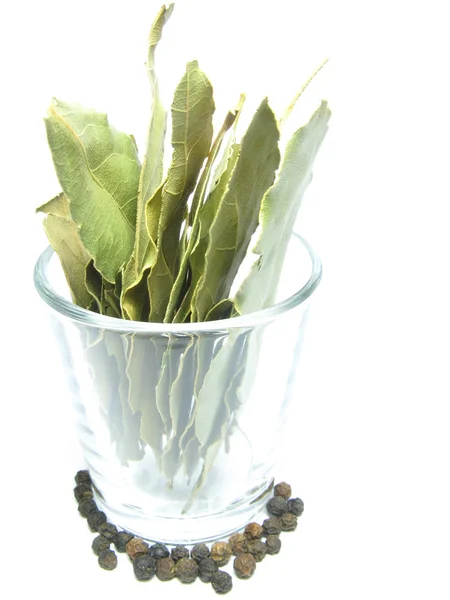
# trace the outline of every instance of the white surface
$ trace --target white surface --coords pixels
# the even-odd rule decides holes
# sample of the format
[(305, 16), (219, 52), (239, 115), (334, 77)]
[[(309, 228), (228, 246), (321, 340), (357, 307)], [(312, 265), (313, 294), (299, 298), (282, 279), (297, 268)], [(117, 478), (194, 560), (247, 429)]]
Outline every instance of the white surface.
[[(292, 597), (306, 600), (399, 598), (449, 600), (448, 566), (450, 557), (449, 428), (449, 152), (448, 25), (444, 2), (330, 2), (179, 1), (159, 56), (168, 73), (161, 74), (169, 91), (186, 59), (197, 58), (215, 83), (219, 115), (243, 88), (254, 99), (267, 92), (281, 108), (324, 55), (332, 57), (324, 75), (311, 87), (308, 103), (327, 96), (333, 111), (330, 132), (315, 168), (315, 179), (302, 209), (301, 230), (324, 259), (324, 279), (318, 291), (305, 342), (298, 403), (286, 439), (286, 453), (277, 475), (290, 481), (307, 506), (296, 533), (283, 536), (283, 553), (264, 561), (251, 581), (236, 581), (232, 598), (276, 598), (281, 580)], [(52, 95), (106, 109), (118, 127), (137, 133), (141, 147), (146, 125), (146, 83), (143, 65), (147, 30), (160, 2), (150, 0), (121, 2), (29, 0), (2, 6), (0, 24), (2, 76), (1, 110), (2, 260), (1, 300), (2, 328), (1, 504), (2, 526), (0, 596), (11, 598), (44, 597), (139, 598), (154, 594), (190, 598), (215, 597), (209, 586), (136, 582), (123, 563), (113, 574), (99, 570), (89, 547), (93, 537), (77, 513), (71, 490), (74, 471), (83, 465), (73, 430), (71, 408), (58, 374), (49, 332), (31, 282), (33, 262), (45, 242), (34, 208), (58, 191), (41, 120)], [(198, 11), (191, 33), (184, 30), (188, 6)]]

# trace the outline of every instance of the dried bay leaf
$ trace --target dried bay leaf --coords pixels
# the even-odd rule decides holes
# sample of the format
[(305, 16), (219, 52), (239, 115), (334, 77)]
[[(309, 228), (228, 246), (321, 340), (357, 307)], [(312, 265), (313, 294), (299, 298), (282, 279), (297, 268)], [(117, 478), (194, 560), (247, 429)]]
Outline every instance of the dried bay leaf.
[(188, 343), (185, 343), (185, 349), (181, 358), (177, 375), (173, 382), (170, 391), (169, 403), (172, 428), (171, 435), (163, 455), (162, 460), (163, 469), (169, 481), (172, 481), (180, 465), (179, 457), (181, 452), (179, 444), (181, 436), (184, 432), (188, 423), (191, 410), (194, 399), (194, 391), (196, 371), (196, 344), (199, 342), (197, 337), (192, 336)]
[(252, 235), (257, 227), (261, 199), (273, 182), (275, 173), (280, 161), (280, 154), (278, 148), (279, 133), (275, 117), (265, 98), (256, 112), (250, 125), (242, 140), (241, 150), (227, 190), (221, 201), (209, 232), (209, 240), (205, 258), (205, 268), (195, 296), (197, 319), (203, 321), (211, 308), (222, 300), (228, 297), (232, 284), (246, 252)]
[(77, 226), (71, 218), (67, 198), (62, 192), (50, 201), (38, 208), (36, 212), (41, 212), (47, 215), (44, 221), (44, 226), (49, 242), (59, 257), (71, 294), (74, 303), (84, 308), (90, 308), (92, 297), (85, 285), (85, 269), (91, 258), (85, 249), (80, 239)]
[(77, 225), (81, 241), (94, 262), (96, 268), (107, 281), (115, 283), (116, 276), (130, 257), (134, 246), (137, 201), (140, 167), (134, 140), (129, 136), (115, 130), (108, 122), (106, 115), (74, 104), (54, 100), (45, 121), (48, 141), (59, 181), (69, 203), (71, 217)]
[(259, 256), (252, 266), (251, 271), (236, 294), (235, 302), (236, 308), (241, 315), (268, 307), (273, 303), (287, 248), (299, 208), (305, 192), (312, 178), (312, 166), (327, 130), (331, 113), (325, 100), (313, 115), (308, 123), (296, 131), (288, 143), (281, 168), (276, 182), (266, 193), (261, 204), (261, 233), (253, 252)]
[(235, 121), (238, 113), (229, 112), (213, 144), (210, 152), (207, 161), (195, 190), (189, 219), (192, 221), (192, 231), (186, 246), (187, 223), (183, 233), (182, 258), (180, 268), (173, 286), (171, 292), (168, 305), (165, 316), (164, 322), (172, 322), (173, 318), (178, 307), (179, 301), (185, 284), (189, 266), (189, 258), (197, 238), (199, 227), (199, 209), (203, 205), (212, 170), (213, 165), (221, 146), (225, 135)]
[(220, 203), (226, 191), (240, 152), (240, 144), (233, 144), (226, 161), (223, 165), (224, 169), (220, 174), (216, 185), (199, 211), (199, 225), (197, 237), (191, 253), (189, 257), (190, 275), (191, 279), (189, 287), (177, 312), (173, 320), (175, 323), (183, 323), (191, 313), (191, 322), (196, 322), (195, 299), (195, 293), (197, 289), (204, 270), (206, 250), (208, 246), (210, 229)]
[[(150, 308), (149, 303), (147, 286), (148, 270), (155, 263), (157, 252), (157, 228), (160, 216), (161, 200), (161, 186), (163, 174), (164, 145), (166, 129), (167, 115), (159, 94), (159, 87), (155, 69), (155, 54), (156, 48), (162, 36), (163, 29), (173, 10), (173, 3), (168, 7), (162, 6), (151, 28), (148, 43), (148, 49), (147, 70), (152, 90), (153, 104), (147, 139), (146, 153), (143, 162), (140, 177), (137, 204), (136, 233), (133, 253), (124, 270), (124, 279), (122, 301), (123, 310), (126, 317), (132, 320), (147, 320)], [(151, 203), (151, 210), (147, 211), (147, 203)], [(147, 214), (151, 218), (147, 223)]]
[(169, 300), (172, 287), (179, 267), (180, 253), (179, 239), (188, 199), (196, 184), (201, 167), (209, 152), (213, 133), (212, 120), (214, 109), (211, 84), (203, 72), (199, 68), (196, 60), (187, 64), (186, 72), (176, 89), (172, 106), (172, 141), (173, 151), (172, 160), (162, 192), (161, 213), (158, 226), (157, 257), (148, 277), (148, 286), (150, 298), (150, 321), (163, 321)]

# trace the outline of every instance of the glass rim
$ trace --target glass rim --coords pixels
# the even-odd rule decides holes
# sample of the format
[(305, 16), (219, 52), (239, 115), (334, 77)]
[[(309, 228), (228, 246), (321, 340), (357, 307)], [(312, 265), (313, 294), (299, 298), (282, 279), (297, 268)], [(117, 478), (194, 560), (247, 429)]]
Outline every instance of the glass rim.
[(307, 251), (311, 260), (311, 269), (308, 281), (296, 292), (283, 300), (267, 308), (240, 316), (220, 320), (188, 323), (166, 323), (134, 321), (98, 314), (81, 307), (68, 300), (56, 292), (48, 280), (46, 273), (46, 268), (54, 252), (53, 248), (49, 246), (41, 253), (35, 265), (34, 272), (34, 284), (39, 295), (52, 309), (68, 318), (80, 323), (101, 329), (133, 333), (152, 334), (190, 334), (200, 332), (204, 333), (221, 331), (240, 328), (249, 328), (265, 322), (269, 322), (293, 309), (309, 298), (319, 284), (322, 276), (322, 262), (307, 240), (297, 233), (293, 233), (292, 237), (298, 239)]

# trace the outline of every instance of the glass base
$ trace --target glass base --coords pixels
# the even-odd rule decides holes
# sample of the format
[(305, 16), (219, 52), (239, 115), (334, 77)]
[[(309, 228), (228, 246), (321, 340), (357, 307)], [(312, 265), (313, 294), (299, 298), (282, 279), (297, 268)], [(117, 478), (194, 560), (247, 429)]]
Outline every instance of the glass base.
[(157, 542), (172, 545), (187, 545), (222, 540), (245, 527), (248, 523), (253, 521), (258, 514), (262, 513), (271, 495), (274, 481), (272, 479), (255, 492), (251, 497), (244, 499), (225, 510), (203, 516), (193, 517), (168, 517), (163, 515), (147, 514), (137, 507), (123, 505), (117, 506), (110, 506), (95, 492), (95, 500), (100, 510), (104, 511), (109, 521), (118, 527), (146, 540), (153, 543)]

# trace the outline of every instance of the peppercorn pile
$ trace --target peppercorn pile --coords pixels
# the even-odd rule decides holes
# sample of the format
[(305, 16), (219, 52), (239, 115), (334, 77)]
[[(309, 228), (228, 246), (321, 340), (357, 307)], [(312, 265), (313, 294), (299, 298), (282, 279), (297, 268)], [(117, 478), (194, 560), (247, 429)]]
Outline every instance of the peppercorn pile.
[(196, 544), (190, 550), (184, 546), (175, 546), (170, 550), (163, 544), (156, 543), (150, 546), (146, 541), (125, 531), (119, 531), (115, 525), (108, 523), (105, 513), (99, 510), (93, 498), (92, 482), (88, 471), (83, 470), (76, 473), (74, 493), (81, 516), (86, 518), (91, 531), (98, 534), (92, 542), (92, 550), (98, 557), (98, 563), (103, 569), (112, 570), (117, 567), (117, 554), (110, 548), (113, 544), (117, 552), (126, 553), (132, 562), (133, 569), (136, 579), (140, 581), (148, 581), (155, 576), (161, 581), (168, 581), (176, 577), (183, 583), (192, 583), (198, 578), (205, 583), (210, 583), (215, 592), (221, 594), (229, 592), (232, 588), (232, 576), (219, 568), (228, 564), (233, 555), (234, 574), (241, 579), (249, 579), (255, 571), (257, 563), (262, 561), (268, 555), (278, 554), (281, 548), (280, 533), (294, 531), (297, 526), (297, 518), (303, 513), (304, 505), (300, 498), (291, 498), (291, 486), (284, 482), (277, 484), (274, 488), (274, 494), (267, 504), (267, 512), (271, 515), (260, 524), (254, 522), (247, 525), (242, 533), (234, 533), (227, 542), (221, 541), (214, 543), (210, 548), (205, 544)]

